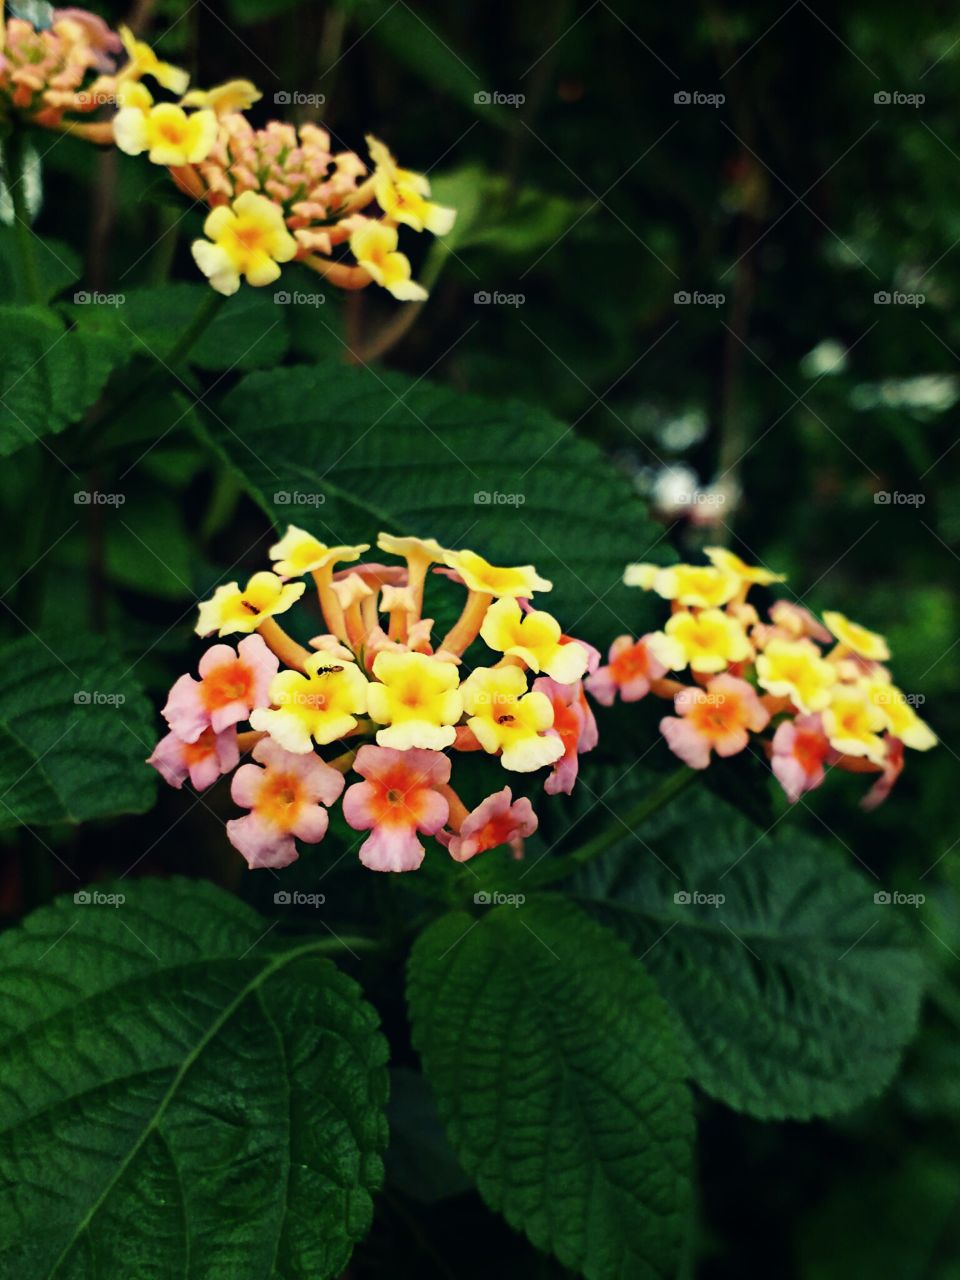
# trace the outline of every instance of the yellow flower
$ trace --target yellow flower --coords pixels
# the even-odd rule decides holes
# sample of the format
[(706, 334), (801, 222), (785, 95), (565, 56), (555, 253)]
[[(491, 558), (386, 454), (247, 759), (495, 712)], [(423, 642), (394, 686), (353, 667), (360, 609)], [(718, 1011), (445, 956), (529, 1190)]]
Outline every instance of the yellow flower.
[(548, 612), (532, 611), (524, 615), (515, 599), (505, 596), (489, 607), (479, 634), (489, 647), (502, 653), (520, 658), (534, 672), (542, 671), (561, 684), (572, 684), (582, 677), (586, 669), (588, 655), (581, 645), (574, 642), (561, 644), (561, 626)]
[(417, 232), (427, 230), (438, 237), (450, 232), (456, 218), (456, 210), (430, 202), (427, 198), (430, 194), (430, 183), (424, 175), (399, 168), (387, 147), (375, 137), (368, 135), (366, 139), (371, 157), (375, 162), (374, 189), (377, 202), (389, 218), (407, 225)]
[(529, 598), (536, 591), (548, 591), (552, 589), (552, 583), (538, 575), (534, 566), (499, 567), (492, 565), (477, 553), (469, 550), (448, 551), (444, 558), (446, 565), (458, 573), (469, 590), (498, 597)]
[(329, 547), (298, 526), (288, 525), (286, 532), (281, 540), (269, 548), (268, 555), (274, 563), (275, 572), (282, 578), (298, 577), (322, 569), (333, 563), (355, 560), (369, 549), (369, 544)]
[(119, 107), (125, 108), (133, 107), (147, 113), (153, 105), (154, 100), (150, 92), (145, 85), (138, 81), (121, 81), (117, 87), (117, 100)]
[(689, 664), (692, 671), (700, 673), (714, 673), (725, 669), (728, 664), (743, 661), (751, 656), (752, 649), (741, 624), (718, 608), (704, 610), (696, 614), (683, 611), (673, 614), (662, 632), (653, 633), (646, 638), (647, 646), (658, 660), (670, 670), (682, 670)]
[(433, 538), (423, 539), (413, 536), (399, 536), (381, 532), (378, 536), (377, 547), (390, 554), (401, 556), (408, 559), (424, 560), (428, 563), (443, 563), (447, 551)]
[(823, 658), (818, 648), (808, 640), (792, 641), (776, 638), (770, 641), (763, 653), (758, 656), (756, 664), (758, 682), (763, 689), (778, 697), (789, 697), (801, 712), (808, 714), (823, 710), (830, 702), (832, 689), (837, 680), (836, 666)]
[(705, 608), (720, 607), (732, 599), (739, 589), (741, 581), (733, 574), (715, 567), (681, 564), (664, 568), (646, 564), (628, 565), (624, 575), (625, 586), (641, 586), (645, 590), (653, 590), (664, 599), (674, 600), (688, 607)]
[(184, 94), (189, 83), (189, 76), (188, 72), (159, 59), (149, 45), (135, 38), (128, 26), (121, 25), (118, 30), (129, 60), (121, 73), (122, 78), (138, 79), (146, 75), (150, 76), (165, 89), (177, 95)]
[(350, 235), (350, 249), (359, 264), (375, 282), (401, 301), (421, 301), (427, 298), (427, 291), (411, 279), (411, 267), (408, 257), (397, 251), (398, 235), (396, 228), (374, 220), (364, 219)]
[(456, 736), (455, 725), (464, 710), (459, 688), (459, 674), (456, 665), (425, 654), (381, 651), (373, 663), (373, 674), (380, 683), (372, 683), (368, 690), (368, 711), (373, 720), (388, 727), (379, 730), (376, 736), (378, 745), (403, 750), (414, 748), (441, 750), (452, 745)]
[(245, 111), (262, 98), (262, 94), (251, 81), (243, 79), (235, 79), (214, 87), (209, 90), (193, 89), (181, 99), (181, 105), (194, 107), (211, 109), (218, 117), (234, 111)]
[(492, 754), (502, 749), (501, 764), (507, 769), (519, 772), (530, 772), (555, 762), (564, 752), (564, 745), (559, 735), (545, 736), (545, 731), (552, 727), (554, 719), (553, 707), (549, 698), (541, 692), (527, 692), (526, 674), (517, 666), (499, 668), (477, 668), (461, 685), (464, 707), (469, 717), (467, 724), (485, 751)]
[(147, 150), (151, 163), (172, 167), (197, 164), (207, 158), (216, 140), (218, 128), (217, 116), (212, 110), (200, 110), (187, 114), (180, 106), (169, 103), (162, 103), (154, 106), (129, 105), (121, 107), (113, 119), (114, 138), (119, 149), (126, 154), (136, 156)]
[(248, 190), (234, 200), (232, 206), (218, 206), (208, 216), (204, 225), (205, 238), (193, 241), (192, 254), (197, 264), (215, 290), (225, 295), (231, 295), (239, 289), (241, 274), (253, 287), (265, 286), (275, 281), (280, 275), (279, 263), (290, 261), (297, 253), (297, 243), (286, 227), (281, 208), (267, 197)]
[(786, 581), (786, 575), (775, 573), (763, 567), (749, 565), (737, 555), (722, 547), (705, 547), (704, 553), (714, 567), (734, 575), (742, 581), (749, 584), (764, 585)]
[(196, 635), (207, 636), (216, 631), (220, 636), (237, 633), (251, 633), (266, 619), (286, 611), (299, 599), (305, 589), (305, 584), (285, 584), (271, 571), (259, 571), (251, 577), (242, 591), (235, 581), (217, 588), (212, 598), (200, 603)]
[(886, 727), (893, 736), (901, 740), (905, 746), (922, 751), (928, 750), (937, 745), (939, 739), (929, 726), (919, 717), (905, 694), (895, 686), (882, 680), (868, 681), (865, 685), (869, 699), (883, 714)]
[(829, 706), (822, 712), (823, 729), (831, 745), (836, 750), (846, 755), (866, 758), (875, 764), (883, 766), (886, 750), (884, 739), (880, 736), (886, 726), (886, 713), (873, 703), (864, 687), (837, 684), (834, 688)]
[(250, 723), (254, 730), (266, 732), (285, 750), (300, 754), (312, 751), (312, 740), (323, 746), (349, 734), (357, 725), (357, 716), (365, 713), (367, 702), (367, 680), (355, 664), (338, 662), (326, 653), (317, 653), (305, 661), (306, 674), (291, 670), (280, 671), (271, 681), (269, 695), (274, 708), (258, 708), (251, 713)]
[(832, 611), (823, 613), (823, 621), (843, 647), (868, 660), (884, 661), (890, 658), (890, 652), (884, 637), (850, 620), (841, 613)]

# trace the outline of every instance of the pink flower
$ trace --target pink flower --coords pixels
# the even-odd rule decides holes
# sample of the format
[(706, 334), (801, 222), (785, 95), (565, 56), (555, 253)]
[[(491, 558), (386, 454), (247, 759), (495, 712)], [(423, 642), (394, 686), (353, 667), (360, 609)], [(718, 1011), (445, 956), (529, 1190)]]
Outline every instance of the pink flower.
[(435, 835), (448, 819), (449, 802), (437, 789), (449, 781), (451, 766), (449, 758), (441, 752), (423, 749), (400, 750), (364, 745), (357, 753), (353, 768), (366, 780), (348, 787), (343, 800), (343, 813), (350, 826), (357, 830), (370, 830), (371, 834), (359, 849), (360, 860), (368, 868), (379, 871), (410, 871), (418, 868), (424, 856), (424, 847), (417, 838), (417, 832)]
[(901, 740), (891, 736), (886, 736), (886, 754), (881, 775), (860, 802), (862, 808), (871, 811), (885, 801), (904, 767), (904, 744)]
[(550, 699), (554, 713), (553, 727), (547, 732), (560, 738), (564, 746), (564, 753), (555, 763), (544, 784), (546, 794), (571, 794), (578, 775), (580, 753), (591, 749), (597, 742), (596, 722), (586, 703), (580, 681), (573, 685), (563, 685), (548, 677), (541, 677), (534, 681), (532, 688), (544, 694)]
[(200, 682), (188, 674), (179, 677), (172, 687), (162, 713), (173, 731), (184, 742), (195, 742), (207, 727), (218, 733), (247, 719), (253, 709), (269, 705), (269, 686), (279, 667), (279, 659), (272, 653), (259, 635), (251, 635), (240, 641), (237, 650), (226, 644), (214, 645), (204, 653), (199, 664)]
[(251, 869), (286, 866), (298, 858), (295, 838), (311, 844), (319, 843), (326, 833), (329, 819), (325, 808), (338, 800), (344, 786), (344, 776), (313, 753), (297, 754), (287, 752), (271, 739), (263, 738), (254, 747), (252, 758), (260, 763), (244, 764), (233, 777), (230, 795), (235, 803), (252, 811), (246, 816), (228, 821), (226, 827), (228, 838), (243, 856)]
[(662, 677), (666, 672), (666, 667), (656, 659), (643, 638), (635, 641), (628, 635), (622, 635), (615, 639), (609, 651), (609, 665), (601, 667), (585, 680), (587, 690), (601, 705), (612, 706), (618, 692), (625, 703), (640, 700), (649, 692), (651, 681)]
[(823, 731), (820, 714), (798, 716), (779, 725), (772, 739), (771, 767), (791, 803), (795, 803), (801, 795), (820, 786), (825, 776), (824, 764), (837, 756)]
[(749, 731), (758, 732), (767, 726), (770, 718), (751, 684), (728, 674), (720, 674), (709, 680), (705, 688), (690, 686), (677, 693), (674, 701), (678, 717), (667, 716), (660, 721), (660, 728), (672, 751), (692, 768), (703, 769), (709, 764), (711, 751), (722, 757), (732, 756), (745, 749), (749, 740)]
[(180, 789), (188, 775), (194, 788), (199, 791), (208, 788), (223, 774), (231, 771), (240, 760), (235, 728), (231, 727), (218, 734), (209, 728), (203, 730), (193, 743), (184, 741), (171, 731), (157, 745), (147, 762), (154, 767), (171, 786)]
[(513, 802), (511, 788), (507, 786), (483, 800), (464, 820), (458, 833), (451, 834), (443, 831), (436, 832), (438, 841), (446, 847), (454, 860), (463, 863), (477, 854), (505, 844), (510, 846), (516, 856), (521, 856), (523, 839), (533, 834), (539, 823), (528, 798), (522, 797)]

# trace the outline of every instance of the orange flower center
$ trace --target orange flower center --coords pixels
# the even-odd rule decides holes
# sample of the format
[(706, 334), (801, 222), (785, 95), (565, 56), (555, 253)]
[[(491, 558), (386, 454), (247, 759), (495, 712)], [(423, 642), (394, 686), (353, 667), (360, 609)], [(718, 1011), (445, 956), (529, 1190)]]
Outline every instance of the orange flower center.
[(694, 704), (689, 716), (700, 733), (709, 738), (720, 738), (739, 728), (745, 727), (746, 721), (742, 700), (737, 696), (729, 694), (706, 694)]
[(288, 829), (294, 821), (303, 799), (300, 779), (294, 773), (270, 772), (261, 786), (257, 799), (256, 809), (266, 818), (280, 828)]
[(649, 669), (648, 655), (644, 645), (637, 643), (631, 648), (618, 655), (611, 665), (614, 678), (618, 684), (626, 683), (640, 676), (647, 676)]
[(829, 751), (829, 744), (821, 734), (800, 731), (794, 739), (793, 754), (801, 766), (805, 773), (811, 773), (821, 766)]
[(207, 728), (194, 743), (184, 744), (183, 749), (184, 760), (189, 767), (203, 760), (215, 750), (215, 735), (211, 729)]
[(237, 658), (220, 666), (204, 677), (201, 685), (203, 702), (208, 711), (217, 709), (238, 700), (250, 701), (252, 692), (252, 674), (247, 666)]

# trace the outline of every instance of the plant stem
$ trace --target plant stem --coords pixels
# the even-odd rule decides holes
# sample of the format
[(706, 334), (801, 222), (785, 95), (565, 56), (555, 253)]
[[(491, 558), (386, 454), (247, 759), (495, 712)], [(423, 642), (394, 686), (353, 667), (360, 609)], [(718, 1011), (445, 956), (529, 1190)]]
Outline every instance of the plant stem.
[(3, 169), (7, 190), (11, 199), (17, 243), (29, 297), (34, 302), (43, 302), (43, 291), (34, 253), (33, 238), (24, 185), (24, 151), (22, 134), (15, 130), (4, 139), (2, 150)]
[(191, 350), (195, 343), (214, 319), (226, 301), (226, 296), (210, 288), (207, 298), (200, 307), (194, 319), (165, 358), (164, 363), (175, 372), (177, 365)]
[(538, 887), (566, 877), (606, 851), (625, 837), (625, 828), (630, 833), (662, 808), (691, 782), (697, 774), (694, 770), (685, 766), (667, 775), (630, 810), (607, 828), (574, 852), (559, 858), (544, 860), (531, 869), (529, 883)]

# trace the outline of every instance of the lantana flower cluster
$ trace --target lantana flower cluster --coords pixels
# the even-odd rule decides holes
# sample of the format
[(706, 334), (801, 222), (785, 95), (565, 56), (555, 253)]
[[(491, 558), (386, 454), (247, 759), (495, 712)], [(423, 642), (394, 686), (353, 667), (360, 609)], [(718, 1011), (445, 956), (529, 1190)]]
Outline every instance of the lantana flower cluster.
[(671, 750), (692, 769), (705, 769), (713, 757), (733, 757), (758, 741), (790, 802), (821, 785), (829, 768), (879, 774), (862, 803), (871, 809), (886, 798), (904, 766), (904, 748), (926, 751), (936, 745), (937, 737), (915, 710), (914, 701), (894, 684), (886, 663), (891, 654), (884, 638), (838, 612), (825, 611), (821, 619), (799, 604), (786, 599), (775, 599), (763, 618), (748, 597), (752, 587), (771, 588), (785, 576), (748, 564), (724, 547), (705, 548), (708, 565), (680, 564), (668, 567), (642, 563), (627, 566), (624, 583), (654, 593), (671, 604), (671, 614), (663, 629), (639, 637), (619, 636), (610, 649), (608, 663), (587, 677), (587, 689), (602, 704), (637, 701), (650, 694), (672, 701), (674, 711), (660, 719), (660, 730)]
[(339, 287), (354, 290), (376, 283), (401, 301), (423, 301), (427, 291), (413, 279), (409, 258), (399, 250), (399, 226), (443, 236), (453, 227), (456, 211), (431, 201), (428, 178), (400, 167), (384, 143), (368, 135), (369, 164), (353, 151), (334, 149), (328, 131), (312, 124), (296, 126), (275, 120), (255, 129), (244, 114), (263, 96), (251, 82), (237, 78), (210, 89), (189, 88), (189, 73), (161, 59), (125, 26), (114, 32), (100, 17), (81, 9), (53, 10), (50, 28), (40, 29), (17, 16), (0, 23), (0, 124), (7, 113), (22, 122), (69, 132), (93, 142), (116, 145), (128, 155), (146, 154), (152, 163), (166, 167), (180, 190), (210, 207), (203, 236), (192, 245), (193, 258), (214, 289), (227, 296), (237, 291), (242, 280), (257, 288), (276, 282), (285, 263), (298, 260)]
[[(448, 550), (432, 539), (379, 534), (377, 549), (405, 563), (362, 561), (368, 545), (329, 546), (293, 525), (269, 553), (273, 568), (255, 573), (246, 584), (228, 583), (199, 605), (198, 635), (219, 638), (201, 657), (196, 675), (184, 674), (173, 684), (162, 713), (170, 729), (148, 761), (177, 788), (188, 778), (199, 792), (232, 771), (231, 797), (247, 813), (227, 821), (227, 836), (252, 868), (285, 866), (297, 858), (297, 842), (316, 844), (327, 834), (329, 808), (340, 800), (345, 821), (356, 831), (368, 833), (359, 849), (360, 862), (376, 871), (409, 871), (418, 868), (426, 852), (421, 836), (431, 836), (458, 862), (505, 844), (518, 854), (539, 823), (529, 797), (513, 793), (519, 778), (545, 770), (544, 791), (570, 793), (577, 778), (579, 755), (597, 745), (596, 724), (584, 694), (583, 679), (601, 660), (592, 646), (565, 635), (553, 615), (532, 605), (533, 596), (552, 589), (531, 565), (500, 568), (471, 550)], [(454, 789), (456, 763), (464, 752), (485, 753), (510, 777), (471, 809)], [(467, 590), (458, 621), (440, 639), (433, 639), (434, 620), (423, 616), (425, 586), (431, 571)], [(311, 581), (324, 629), (304, 647), (276, 620), (303, 599)], [(463, 656), (476, 641), (485, 646), (490, 661), (468, 670)], [(236, 646), (219, 640), (242, 635)]]

